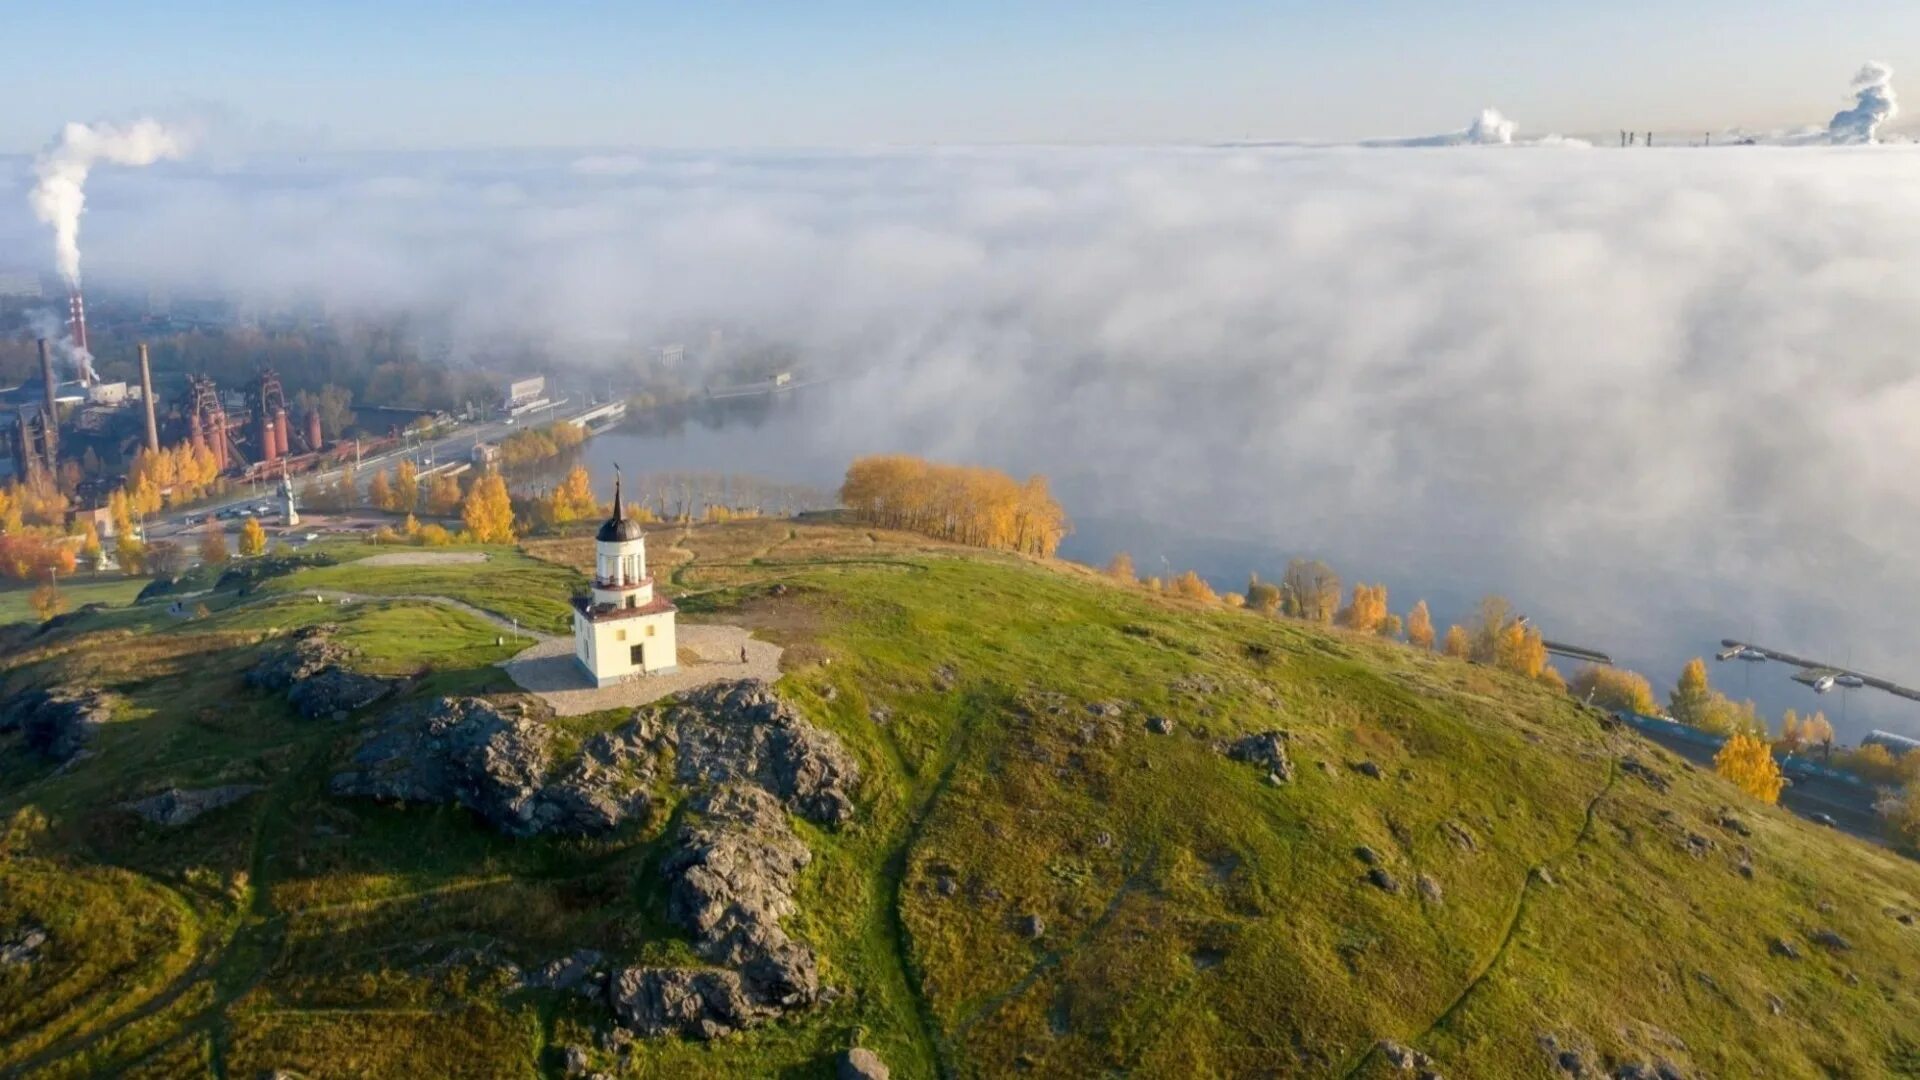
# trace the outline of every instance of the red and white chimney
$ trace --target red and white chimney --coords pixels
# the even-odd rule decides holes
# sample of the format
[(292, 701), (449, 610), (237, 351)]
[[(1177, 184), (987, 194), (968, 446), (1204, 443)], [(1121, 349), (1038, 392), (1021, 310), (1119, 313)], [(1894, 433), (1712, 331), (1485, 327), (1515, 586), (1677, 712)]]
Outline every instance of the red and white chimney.
[(89, 385), (92, 380), (92, 368), (87, 358), (92, 357), (88, 340), (83, 297), (77, 288), (70, 292), (69, 332), (71, 341), (82, 355), (79, 377), (83, 385)]

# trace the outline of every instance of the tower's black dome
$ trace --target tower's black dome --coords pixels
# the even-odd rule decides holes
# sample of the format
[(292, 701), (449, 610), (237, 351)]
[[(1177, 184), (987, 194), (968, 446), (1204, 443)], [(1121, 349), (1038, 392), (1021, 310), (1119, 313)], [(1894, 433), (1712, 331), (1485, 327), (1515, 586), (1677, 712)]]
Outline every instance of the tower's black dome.
[(639, 522), (620, 516), (608, 518), (599, 529), (596, 538), (599, 542), (620, 542), (642, 539), (644, 532)]
[(643, 539), (644, 532), (639, 522), (629, 519), (625, 515), (622, 497), (620, 475), (616, 472), (615, 489), (611, 516), (599, 529), (595, 539), (599, 542), (623, 542)]

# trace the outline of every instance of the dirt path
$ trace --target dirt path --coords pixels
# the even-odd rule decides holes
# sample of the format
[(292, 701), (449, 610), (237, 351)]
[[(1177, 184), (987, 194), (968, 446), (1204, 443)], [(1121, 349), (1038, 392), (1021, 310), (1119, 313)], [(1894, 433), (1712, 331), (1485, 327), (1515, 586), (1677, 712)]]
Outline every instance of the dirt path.
[[(1598, 805), (1614, 788), (1619, 778), (1618, 749), (1608, 742), (1608, 776), (1601, 788), (1587, 803), (1581, 828), (1567, 844), (1529, 867), (1497, 945), (1452, 1001), (1424, 1029), (1407, 1040), (1409, 1045), (1417, 1046), (1450, 1021), (1498, 966), (1511, 946), (1536, 885), (1544, 881), (1544, 875), (1550, 865), (1567, 857), (1591, 835)], [(1353, 1077), (1378, 1051), (1378, 1042), (1367, 1047), (1342, 1077)]]
[(274, 594), (268, 599), (279, 599), (289, 596), (309, 596), (337, 602), (343, 600), (350, 603), (389, 601), (411, 601), (435, 604), (464, 612), (510, 633), (534, 639), (537, 643), (557, 640), (570, 642), (569, 638), (558, 638), (516, 623), (510, 619), (452, 598), (430, 594), (365, 594), (341, 590), (323, 589), (303, 589), (293, 593)]

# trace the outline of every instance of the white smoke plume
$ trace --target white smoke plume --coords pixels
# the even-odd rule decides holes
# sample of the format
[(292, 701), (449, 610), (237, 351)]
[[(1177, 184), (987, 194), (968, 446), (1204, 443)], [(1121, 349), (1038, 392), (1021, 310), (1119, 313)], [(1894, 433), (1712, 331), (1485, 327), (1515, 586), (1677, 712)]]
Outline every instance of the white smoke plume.
[(1853, 78), (1852, 87), (1856, 100), (1855, 105), (1834, 115), (1828, 126), (1828, 135), (1832, 142), (1847, 144), (1870, 144), (1878, 142), (1878, 129), (1898, 114), (1897, 100), (1891, 83), (1893, 71), (1887, 64), (1875, 61), (1866, 63)]
[(185, 150), (185, 138), (153, 119), (143, 119), (126, 126), (69, 122), (62, 130), (59, 138), (38, 156), (34, 165), (37, 181), (28, 198), (37, 219), (54, 229), (56, 266), (64, 279), (77, 288), (80, 278), (79, 223), (85, 208), (85, 184), (94, 165), (105, 163), (141, 168), (163, 159), (179, 157)]
[(1517, 125), (1493, 108), (1485, 108), (1474, 120), (1465, 133), (1464, 142), (1481, 145), (1494, 144), (1504, 145), (1512, 143)]

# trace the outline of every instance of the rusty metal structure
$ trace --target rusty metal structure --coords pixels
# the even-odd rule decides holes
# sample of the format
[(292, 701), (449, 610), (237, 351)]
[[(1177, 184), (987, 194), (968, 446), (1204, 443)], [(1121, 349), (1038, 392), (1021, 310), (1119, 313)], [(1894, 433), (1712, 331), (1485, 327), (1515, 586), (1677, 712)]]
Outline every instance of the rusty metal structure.
[(211, 450), (221, 472), (245, 462), (235, 442), (218, 388), (212, 379), (203, 375), (189, 375), (186, 405), (190, 440), (196, 448), (203, 446)]

